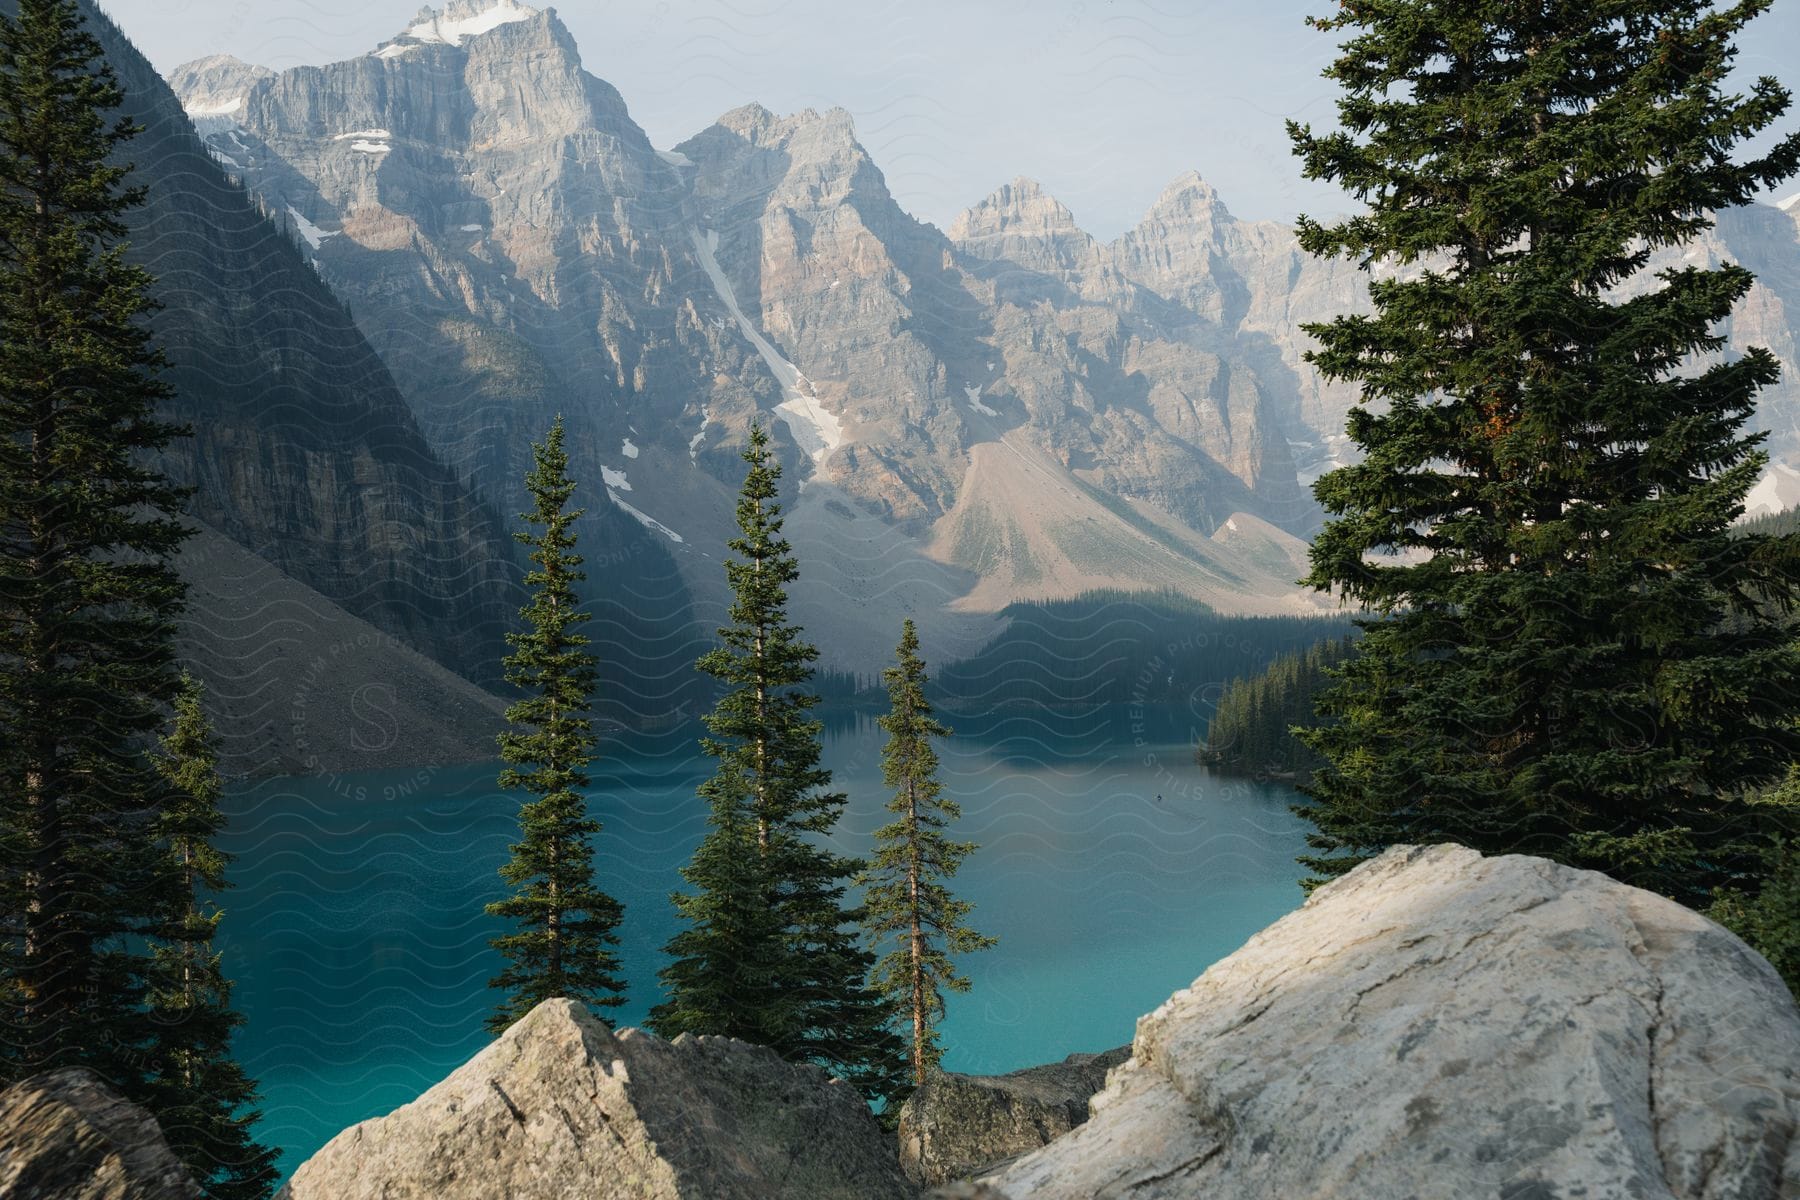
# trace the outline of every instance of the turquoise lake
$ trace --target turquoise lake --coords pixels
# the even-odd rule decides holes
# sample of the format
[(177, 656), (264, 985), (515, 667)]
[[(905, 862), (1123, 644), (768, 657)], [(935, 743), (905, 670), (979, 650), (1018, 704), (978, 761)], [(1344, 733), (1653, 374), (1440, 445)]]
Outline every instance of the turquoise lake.
[[(1175, 715), (1118, 708), (1079, 716), (1013, 716), (981, 723), (951, 715), (959, 734), (941, 745), (944, 788), (964, 805), (959, 834), (980, 844), (954, 886), (976, 905), (974, 926), (1000, 939), (999, 948), (963, 959), (974, 990), (950, 999), (943, 1031), (947, 1070), (996, 1073), (1130, 1041), (1136, 1020), (1269, 922), (1298, 906), (1303, 825), (1290, 811), (1291, 789), (1217, 777), (1190, 761), (1191, 733)], [(494, 766), (458, 766), (387, 773), (270, 780), (232, 792), (227, 848), (237, 854), (221, 944), (246, 1023), (239, 1053), (265, 1094), (260, 1138), (282, 1150), (285, 1174), (344, 1127), (409, 1101), (487, 1044), (481, 1025), (492, 1003), (485, 985), (498, 963), (486, 943), (499, 927), (481, 911), (502, 889), (496, 873), (516, 835), (517, 799), (494, 788)], [(598, 880), (626, 906), (621, 954), (632, 986), (629, 1006), (610, 1015), (620, 1025), (638, 1024), (656, 999), (662, 947), (678, 927), (667, 898), (706, 825), (694, 789), (709, 767), (687, 732), (608, 742), (593, 771), (592, 807), (606, 827), (596, 842)], [(835, 840), (844, 852), (864, 854), (885, 815), (878, 760), (883, 736), (870, 719), (828, 732), (825, 759), (851, 800)]]

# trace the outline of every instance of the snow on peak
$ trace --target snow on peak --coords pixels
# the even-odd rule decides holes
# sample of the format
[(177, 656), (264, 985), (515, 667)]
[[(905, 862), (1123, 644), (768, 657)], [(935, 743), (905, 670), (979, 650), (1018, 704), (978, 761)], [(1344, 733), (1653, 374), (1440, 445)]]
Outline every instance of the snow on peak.
[(475, 4), (453, 4), (441, 13), (429, 8), (422, 10), (415, 22), (402, 36), (419, 42), (447, 44), (458, 48), (465, 38), (480, 36), (504, 25), (526, 20), (538, 15), (538, 10), (519, 3), (515, 0), (499, 0), (490, 7), (483, 8)]
[(1764, 473), (1745, 498), (1745, 515), (1751, 517), (1777, 513), (1800, 503), (1800, 472), (1782, 462), (1774, 461), (1769, 464)]
[(1800, 215), (1800, 193), (1796, 193), (1776, 202), (1776, 207), (1783, 211)]

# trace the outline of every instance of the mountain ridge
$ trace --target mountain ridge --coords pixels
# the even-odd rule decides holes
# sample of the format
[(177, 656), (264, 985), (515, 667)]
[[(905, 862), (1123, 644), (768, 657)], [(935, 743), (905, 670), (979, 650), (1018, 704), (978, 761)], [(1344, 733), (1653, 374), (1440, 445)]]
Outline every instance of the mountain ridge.
[[(656, 151), (615, 90), (589, 73), (555, 11), (465, 0), (454, 40), (413, 37), (429, 9), (399, 36), (358, 59), (255, 79), (237, 121), (208, 135), (220, 153), (254, 145), (242, 177), (272, 208), (290, 210), (323, 275), (345, 295), (441, 455), (484, 495), (513, 496), (528, 429), (559, 409), (570, 416), (577, 475), (603, 479), (611, 510), (629, 516), (694, 597), (702, 628), (722, 612), (723, 587), (711, 549), (728, 537), (738, 449), (751, 419), (775, 422), (796, 514), (805, 512), (818, 572), (802, 578), (797, 603), (821, 611), (851, 599), (861, 611), (841, 653), (851, 660), (885, 650), (900, 611), (920, 610), (930, 650), (945, 609), (973, 615), (1103, 582), (1129, 588), (1176, 587), (1225, 611), (1291, 611), (1318, 603), (1268, 564), (1303, 560), (1301, 540), (1322, 520), (1307, 485), (1349, 455), (1343, 419), (1357, 396), (1307, 364), (1304, 322), (1368, 309), (1365, 271), (1303, 254), (1287, 226), (1237, 219), (1198, 170), (1172, 179), (1132, 229), (1102, 243), (1039, 183), (1017, 177), (970, 207), (945, 232), (906, 213), (841, 107), (780, 115), (750, 101), (668, 150)], [(1788, 307), (1766, 287), (1741, 330), (1786, 328)], [(196, 108), (220, 104), (221, 76), (191, 92)], [(1213, 536), (1240, 515), (1260, 544)], [(887, 587), (896, 553), (907, 562), (905, 600)], [(1800, 402), (1785, 392), (1770, 403), (1773, 425)], [(1763, 252), (1800, 257), (1763, 229)], [(1800, 427), (1780, 449), (1800, 461)], [(867, 537), (871, 517), (895, 536)]]

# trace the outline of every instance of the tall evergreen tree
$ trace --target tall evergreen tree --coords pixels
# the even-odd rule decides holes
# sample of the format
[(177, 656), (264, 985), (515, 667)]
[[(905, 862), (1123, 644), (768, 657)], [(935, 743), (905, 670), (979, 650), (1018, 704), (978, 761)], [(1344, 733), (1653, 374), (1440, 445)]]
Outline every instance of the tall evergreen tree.
[(894, 946), (879, 958), (872, 976), (876, 987), (909, 1025), (909, 1063), (913, 1084), (920, 1087), (943, 1056), (935, 1029), (945, 1012), (943, 991), (968, 992), (969, 980), (957, 972), (950, 956), (994, 947), (996, 939), (978, 934), (965, 923), (973, 905), (953, 897), (946, 884), (977, 846), (949, 839), (943, 830), (962, 815), (959, 804), (944, 795), (938, 777), (939, 761), (932, 741), (951, 732), (936, 719), (926, 693), (927, 677), (914, 622), (906, 619), (894, 666), (883, 671), (891, 710), (877, 721), (889, 736), (882, 755), (883, 782), (895, 792), (887, 808), (899, 818), (876, 832), (877, 850), (866, 876), (866, 929), (876, 943)]
[(1735, 37), (1769, 0), (1537, 0), (1347, 0), (1315, 26), (1346, 37), (1327, 75), (1341, 85), (1340, 132), (1289, 128), (1308, 177), (1340, 183), (1368, 204), (1367, 212), (1329, 228), (1303, 219), (1299, 238), (1307, 251), (1392, 266), (1370, 284), (1375, 311), (1312, 327), (1321, 372), (1363, 387), (1347, 426), (1363, 460), (1322, 477), (1314, 491), (1332, 518), (1313, 544), (1310, 583), (1372, 609), (1363, 641), (1321, 703), (1340, 722), (1308, 735), (1329, 764), (1313, 784), (1311, 869), (1330, 877), (1392, 842), (1457, 840), (1487, 851), (1522, 851), (1594, 868), (1692, 903), (1754, 866), (1747, 832), (1771, 813), (1743, 801), (1746, 786), (1775, 777), (1800, 748), (1793, 717), (1800, 667), (1790, 636), (1769, 613), (1791, 606), (1800, 577), (1794, 541), (1727, 533), (1766, 458), (1745, 428), (1757, 391), (1777, 379), (1777, 362), (1763, 349), (1726, 359), (1717, 328), (1752, 282), (1743, 267), (1681, 265), (1638, 280), (1653, 255), (1706, 230), (1716, 209), (1745, 203), (1800, 165), (1800, 134), (1738, 164), (1731, 154), (1788, 108), (1788, 93), (1765, 77), (1740, 96), (1723, 93)]
[(500, 873), (514, 893), (485, 910), (522, 927), (491, 942), (510, 962), (489, 984), (506, 993), (486, 1025), (498, 1034), (546, 999), (563, 997), (601, 1008), (623, 1004), (625, 987), (615, 952), (623, 906), (595, 886), (591, 839), (602, 827), (589, 816), (583, 794), (597, 743), (589, 716), (597, 667), (579, 627), (589, 618), (580, 608), (575, 585), (585, 580), (573, 526), (584, 510), (568, 508), (576, 486), (569, 476), (560, 415), (542, 444), (533, 446), (534, 466), (526, 480), (535, 508), (520, 518), (539, 529), (514, 534), (530, 551), (530, 603), (520, 612), (529, 628), (506, 636), (514, 651), (505, 659), (506, 681), (528, 693), (506, 712), (513, 728), (499, 735), (502, 758), (509, 765), (498, 778), (501, 788), (522, 790), (535, 797), (520, 808), (521, 838)]
[(155, 834), (167, 790), (147, 755), (178, 687), (171, 642), (185, 588), (167, 561), (186, 535), (177, 517), (184, 494), (141, 458), (185, 432), (156, 418), (163, 361), (142, 321), (152, 308), (147, 274), (123, 261), (123, 215), (142, 200), (114, 156), (139, 129), (115, 113), (124, 97), (73, 0), (19, 0), (16, 19), (0, 18), (0, 732), (0, 1081), (63, 1065), (89, 1065), (134, 1099), (147, 1099), (158, 1030), (144, 1002), (149, 961), (141, 940), (158, 918), (168, 874)]
[(231, 986), (212, 943), (224, 913), (210, 896), (226, 888), (229, 857), (213, 843), (226, 824), (218, 805), (222, 787), (212, 729), (204, 713), (200, 685), (185, 675), (175, 705), (175, 721), (155, 762), (171, 792), (161, 817), (160, 839), (166, 847), (174, 879), (170, 913), (153, 945), (154, 964), (148, 998), (158, 1028), (159, 1060), (152, 1082), (159, 1122), (171, 1146), (213, 1200), (255, 1200), (268, 1195), (276, 1179), (275, 1152), (252, 1140), (257, 1088), (231, 1053), (231, 1037), (244, 1018), (231, 1007)]
[(898, 1088), (903, 1056), (899, 1041), (888, 1026), (892, 1011), (866, 983), (873, 957), (859, 945), (853, 927), (862, 914), (847, 904), (847, 884), (863, 865), (818, 843), (835, 825), (847, 798), (830, 790), (831, 773), (821, 765), (820, 722), (808, 715), (819, 699), (807, 689), (818, 654), (788, 617), (786, 589), (799, 575), (789, 543), (781, 537), (780, 472), (764, 429), (754, 425), (744, 457), (749, 467), (736, 512), (741, 535), (728, 544), (737, 557), (725, 564), (734, 599), (720, 645), (697, 663), (727, 688), (706, 721), (710, 735), (701, 744), (717, 765), (698, 793), (710, 805), (709, 832), (682, 876), (695, 890), (672, 897), (687, 926), (667, 946), (673, 961), (660, 973), (668, 998), (651, 1012), (651, 1027), (667, 1038), (686, 1032), (727, 1035), (769, 1046), (789, 1060), (826, 1063), (873, 1098), (892, 1096)]

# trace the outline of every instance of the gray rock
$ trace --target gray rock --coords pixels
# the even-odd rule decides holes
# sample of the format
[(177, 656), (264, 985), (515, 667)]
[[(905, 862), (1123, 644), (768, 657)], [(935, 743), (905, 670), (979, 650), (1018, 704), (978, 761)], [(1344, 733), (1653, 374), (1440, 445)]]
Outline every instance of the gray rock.
[(0, 1200), (199, 1200), (201, 1193), (191, 1176), (171, 1152), (157, 1123), (145, 1111), (123, 1100), (90, 1071), (77, 1068), (44, 1073), (23, 1080), (0, 1093)]
[(168, 75), (168, 86), (182, 97), (184, 107), (200, 131), (224, 129), (242, 113), (249, 93), (256, 83), (275, 74), (267, 68), (247, 63), (230, 55), (213, 55), (184, 64)]
[[(146, 203), (131, 214), (128, 258), (153, 273), (155, 338), (171, 362), (165, 378), (176, 392), (164, 414), (195, 432), (168, 447), (159, 461), (177, 483), (197, 489), (188, 513), (337, 606), (452, 669), (493, 677), (492, 650), (518, 605), (511, 537), (499, 516), (431, 454), (412, 413), (377, 354), (286, 236), (208, 155), (176, 96), (124, 34), (90, 3), (82, 7), (129, 99), (128, 111), (145, 129), (122, 153), (138, 166), (131, 180), (146, 190)], [(177, 74), (198, 98), (195, 106), (218, 108), (269, 82), (269, 73), (229, 59), (209, 59)], [(209, 691), (227, 691), (242, 682), (202, 672)], [(226, 152), (245, 154), (227, 139)]]
[(898, 1132), (902, 1167), (914, 1182), (938, 1184), (986, 1173), (1023, 1154), (1039, 1148), (1088, 1120), (1090, 1098), (1105, 1086), (1108, 1071), (1130, 1058), (1129, 1045), (1099, 1054), (1074, 1054), (1060, 1062), (995, 1076), (974, 1076), (952, 1073), (939, 1074), (911, 1094), (899, 1113)]
[(1771, 967), (1730, 933), (1686, 908), (1597, 875), (1522, 856), (1486, 858), (1462, 847), (1397, 848), (1327, 887), (1139, 1022), (1132, 1061), (1113, 1074), (1086, 1124), (986, 1181), (991, 1197), (1262, 1200), (1298, 1196), (1627, 1200), (1776, 1200), (1800, 1195), (1800, 1011)]
[(914, 1195), (886, 1138), (857, 1091), (815, 1067), (785, 1063), (767, 1049), (724, 1038), (683, 1036), (670, 1043), (633, 1029), (615, 1033), (573, 1001), (542, 1003), (485, 1050), (411, 1104), (343, 1132), (298, 1169), (277, 1200), (679, 1200), (905, 1200)]

